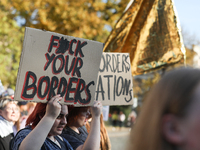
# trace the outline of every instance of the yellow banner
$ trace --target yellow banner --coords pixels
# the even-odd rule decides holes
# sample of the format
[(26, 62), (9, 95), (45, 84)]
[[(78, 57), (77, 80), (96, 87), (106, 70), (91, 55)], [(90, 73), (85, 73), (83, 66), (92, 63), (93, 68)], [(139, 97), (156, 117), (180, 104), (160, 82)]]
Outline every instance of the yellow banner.
[(130, 53), (131, 69), (133, 75), (137, 75), (142, 74), (161, 67), (165, 67), (172, 64), (179, 63), (184, 63), (185, 49), (182, 41), (181, 30), (175, 10), (174, 5), (172, 0), (134, 0), (130, 6), (124, 13), (118, 21), (115, 27), (112, 31), (105, 43), (104, 52), (126, 52)]

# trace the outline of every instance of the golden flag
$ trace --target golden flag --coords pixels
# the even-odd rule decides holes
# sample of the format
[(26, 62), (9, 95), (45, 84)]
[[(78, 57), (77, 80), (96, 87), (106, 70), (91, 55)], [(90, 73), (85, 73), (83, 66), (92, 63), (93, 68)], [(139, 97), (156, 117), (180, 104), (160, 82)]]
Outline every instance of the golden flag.
[(158, 68), (165, 67), (172, 64), (179, 63), (184, 63), (185, 49), (182, 41), (181, 30), (175, 10), (174, 5), (172, 0), (134, 0), (130, 6), (123, 14), (116, 24), (114, 29), (112, 31), (105, 43), (104, 50), (106, 52), (126, 52), (130, 53), (131, 67), (133, 75), (137, 75), (145, 73)]

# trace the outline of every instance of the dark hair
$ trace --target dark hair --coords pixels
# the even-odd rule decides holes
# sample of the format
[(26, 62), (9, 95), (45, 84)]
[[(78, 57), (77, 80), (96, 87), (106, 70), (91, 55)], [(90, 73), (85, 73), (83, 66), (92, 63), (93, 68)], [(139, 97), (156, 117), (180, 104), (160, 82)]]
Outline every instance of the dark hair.
[(200, 82), (200, 69), (184, 68), (180, 68), (169, 72), (165, 74), (157, 84), (153, 86), (149, 93), (145, 97), (143, 106), (134, 126), (133, 130), (131, 132), (131, 139), (129, 149), (140, 150), (147, 150), (145, 149), (152, 150), (173, 150), (176, 146), (169, 142), (165, 140), (161, 132), (161, 119), (164, 114), (173, 114), (179, 117), (184, 117), (187, 113), (187, 111), (194, 98), (194, 91)]
[(79, 116), (79, 114), (89, 108), (89, 106), (85, 107), (80, 107), (68, 106), (68, 111), (69, 111), (67, 119), (67, 124), (69, 124), (73, 122), (75, 118)]

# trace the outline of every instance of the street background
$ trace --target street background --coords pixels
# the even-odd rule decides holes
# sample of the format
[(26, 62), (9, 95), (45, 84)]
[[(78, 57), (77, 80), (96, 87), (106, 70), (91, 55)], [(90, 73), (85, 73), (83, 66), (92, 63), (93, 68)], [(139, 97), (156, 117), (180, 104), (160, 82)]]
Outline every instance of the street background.
[(114, 129), (116, 130), (112, 130), (115, 128), (110, 127), (106, 127), (107, 129), (108, 135), (110, 139), (111, 145), (111, 150), (122, 150), (126, 148), (124, 147), (126, 147), (128, 143), (127, 143), (129, 139), (130, 132), (130, 128), (126, 127), (122, 127), (121, 129), (117, 128)]

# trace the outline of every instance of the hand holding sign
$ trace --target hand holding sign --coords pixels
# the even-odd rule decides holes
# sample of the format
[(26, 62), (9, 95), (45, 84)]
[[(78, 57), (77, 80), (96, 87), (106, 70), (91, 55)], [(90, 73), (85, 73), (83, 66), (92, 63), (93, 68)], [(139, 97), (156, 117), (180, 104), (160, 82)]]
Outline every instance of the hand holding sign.
[(57, 95), (53, 97), (48, 101), (45, 115), (54, 119), (57, 118), (57, 117), (60, 113), (61, 109), (61, 105), (58, 103), (61, 99), (62, 101), (62, 97), (59, 96), (61, 95)]
[(96, 117), (100, 117), (102, 109), (102, 103), (99, 101), (95, 101), (93, 105), (90, 109), (91, 109), (91, 113), (93, 118)]

